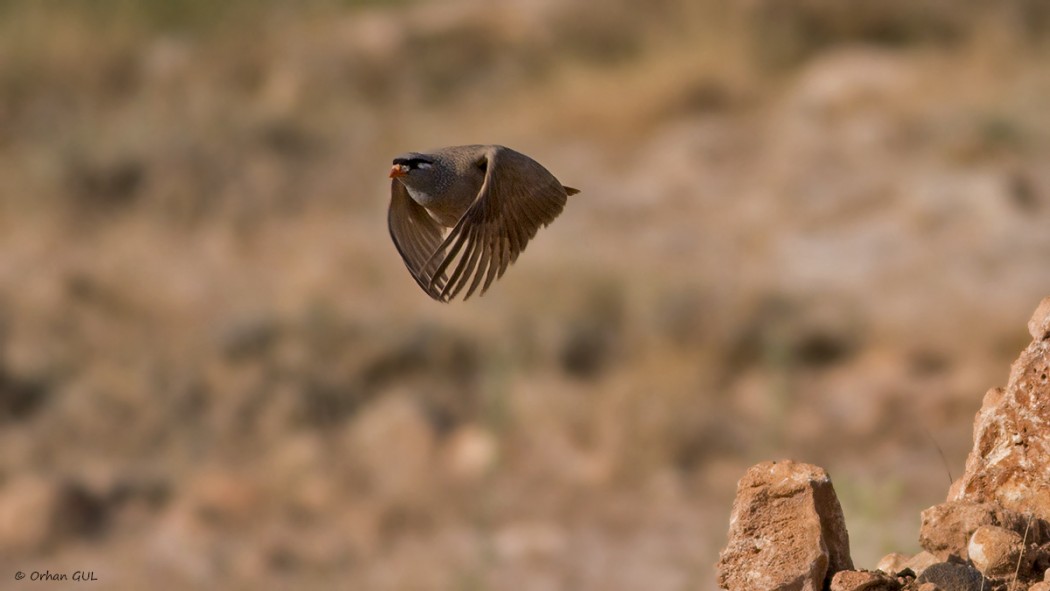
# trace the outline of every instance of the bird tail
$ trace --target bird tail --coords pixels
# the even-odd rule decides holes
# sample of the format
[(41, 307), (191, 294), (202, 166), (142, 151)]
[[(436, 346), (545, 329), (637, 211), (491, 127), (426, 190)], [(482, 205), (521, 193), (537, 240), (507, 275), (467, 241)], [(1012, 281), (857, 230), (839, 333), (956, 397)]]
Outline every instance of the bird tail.
[(564, 186), (563, 187), (564, 191), (565, 189), (566, 194), (570, 196), (576, 194), (580, 192), (580, 190), (572, 187)]

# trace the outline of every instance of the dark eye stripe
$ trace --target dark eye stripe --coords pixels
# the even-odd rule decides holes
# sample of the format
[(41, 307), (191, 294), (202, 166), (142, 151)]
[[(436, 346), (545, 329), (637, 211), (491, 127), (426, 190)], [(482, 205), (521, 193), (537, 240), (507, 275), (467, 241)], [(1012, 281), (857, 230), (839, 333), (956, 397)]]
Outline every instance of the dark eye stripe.
[(428, 159), (419, 157), (414, 157), (408, 158), (400, 157), (393, 160), (393, 165), (406, 165), (413, 169), (418, 167), (422, 164), (432, 164), (432, 161)]

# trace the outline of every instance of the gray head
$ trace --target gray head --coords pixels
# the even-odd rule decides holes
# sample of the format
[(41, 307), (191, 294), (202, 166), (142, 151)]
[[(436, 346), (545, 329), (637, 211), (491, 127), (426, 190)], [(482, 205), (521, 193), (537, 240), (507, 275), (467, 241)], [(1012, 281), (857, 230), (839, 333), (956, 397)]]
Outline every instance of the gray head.
[(453, 164), (440, 155), (411, 152), (399, 156), (393, 159), (393, 164), (389, 176), (401, 182), (417, 200), (437, 197), (450, 187), (455, 178), (455, 172)]

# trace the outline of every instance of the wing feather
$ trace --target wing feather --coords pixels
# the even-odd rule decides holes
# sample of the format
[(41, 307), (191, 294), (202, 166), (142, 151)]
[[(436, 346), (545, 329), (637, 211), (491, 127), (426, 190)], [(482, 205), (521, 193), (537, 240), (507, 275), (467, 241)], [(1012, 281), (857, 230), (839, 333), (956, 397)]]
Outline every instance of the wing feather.
[(435, 270), (436, 265), (430, 262), (443, 251), (442, 239), (443, 235), (441, 226), (428, 214), (424, 208), (411, 199), (403, 185), (394, 179), (391, 186), (391, 201), (388, 213), (388, 229), (395, 246), (414, 280), (426, 291), (433, 296), (433, 286), (440, 289), (444, 286), (445, 278)]
[(529, 157), (504, 147), (491, 146), (484, 148), (485, 177), (476, 199), (445, 237), (441, 227), (423, 208), (414, 202), (396, 179), (393, 184), (389, 223), (392, 237), (415, 280), (433, 298), (443, 302), (454, 299), (466, 288), (464, 299), (469, 299), (479, 288), (482, 295), (517, 259), (540, 228), (549, 224), (560, 214), (570, 193), (551, 173)]

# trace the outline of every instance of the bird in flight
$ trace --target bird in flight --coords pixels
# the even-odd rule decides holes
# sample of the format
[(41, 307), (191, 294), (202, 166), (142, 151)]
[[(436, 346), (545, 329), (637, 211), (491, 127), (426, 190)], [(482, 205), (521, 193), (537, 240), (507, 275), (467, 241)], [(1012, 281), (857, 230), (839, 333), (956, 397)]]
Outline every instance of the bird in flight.
[(526, 155), (499, 145), (467, 145), (441, 148), (426, 152), (410, 152), (394, 158), (391, 170), (391, 200), (388, 213), (389, 232), (412, 277), (429, 296), (438, 301), (449, 302), (465, 289), (464, 301), (480, 288), (480, 295), (514, 262), (541, 226), (547, 226), (562, 212), (568, 197), (580, 191), (563, 185), (544, 167)]

